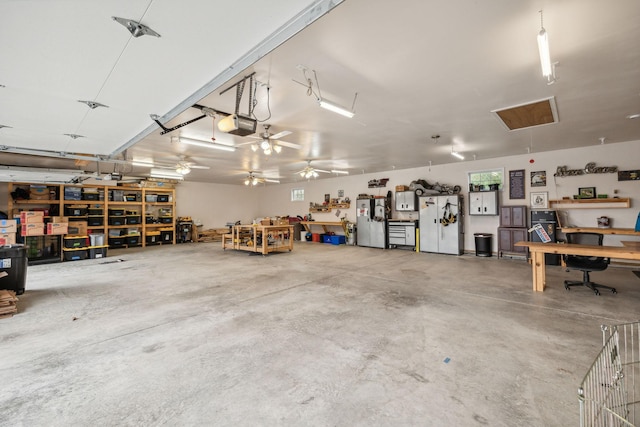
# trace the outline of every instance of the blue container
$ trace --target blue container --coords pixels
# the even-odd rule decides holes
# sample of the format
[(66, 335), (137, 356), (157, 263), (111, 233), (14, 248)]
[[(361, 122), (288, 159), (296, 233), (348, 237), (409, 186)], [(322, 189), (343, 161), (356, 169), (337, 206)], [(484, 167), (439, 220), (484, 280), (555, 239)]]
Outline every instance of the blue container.
[(333, 237), (332, 235), (324, 234), (322, 236), (322, 242), (325, 243), (331, 243), (331, 238)]
[(330, 237), (330, 243), (334, 245), (346, 244), (346, 239), (344, 235), (333, 235), (331, 236)]

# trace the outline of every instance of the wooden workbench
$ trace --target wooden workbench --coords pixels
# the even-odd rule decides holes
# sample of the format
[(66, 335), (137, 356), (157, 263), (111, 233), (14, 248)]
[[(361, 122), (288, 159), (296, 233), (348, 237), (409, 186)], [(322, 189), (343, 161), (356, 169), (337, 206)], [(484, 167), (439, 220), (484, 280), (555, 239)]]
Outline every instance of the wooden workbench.
[(559, 229), (564, 233), (582, 232), (601, 233), (599, 234), (613, 235), (631, 235), (640, 236), (640, 232), (635, 231), (633, 228), (600, 228), (592, 227), (594, 228), (586, 227), (563, 227)]
[(346, 234), (346, 222), (341, 221), (335, 222), (313, 221), (300, 221), (300, 224), (304, 227), (307, 232), (311, 232), (311, 226), (314, 225), (321, 226), (325, 235), (330, 231), (326, 227), (341, 227), (342, 231)]
[(564, 255), (572, 255), (593, 256), (611, 258), (634, 260), (640, 260), (640, 251), (630, 247), (622, 246), (602, 246), (560, 243), (550, 243), (519, 241), (514, 246), (527, 247), (531, 255), (533, 291), (543, 292), (546, 285), (545, 258), (544, 253)]
[(293, 225), (233, 225), (230, 235), (223, 236), (222, 243), (223, 250), (229, 249), (260, 253), (264, 255), (273, 252), (286, 250), (293, 251)]

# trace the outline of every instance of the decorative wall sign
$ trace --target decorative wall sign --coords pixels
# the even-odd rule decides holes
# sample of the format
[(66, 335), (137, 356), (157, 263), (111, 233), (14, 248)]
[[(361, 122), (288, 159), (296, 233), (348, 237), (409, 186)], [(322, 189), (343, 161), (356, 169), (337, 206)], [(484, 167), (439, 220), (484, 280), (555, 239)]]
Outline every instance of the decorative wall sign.
[(531, 187), (545, 187), (546, 185), (546, 171), (532, 171), (531, 174), (531, 179), (530, 183)]
[(525, 199), (525, 169), (509, 171), (509, 199)]
[(338, 190), (338, 197), (343, 198), (344, 196), (344, 190)]
[(614, 173), (618, 171), (617, 166), (601, 167), (596, 167), (596, 162), (591, 162), (586, 164), (584, 169), (575, 169), (571, 170), (566, 167), (568, 166), (559, 166), (554, 176), (559, 177), (574, 176), (587, 174), (606, 173)]
[(640, 180), (640, 170), (631, 170), (627, 171), (619, 171), (618, 174), (618, 181)]

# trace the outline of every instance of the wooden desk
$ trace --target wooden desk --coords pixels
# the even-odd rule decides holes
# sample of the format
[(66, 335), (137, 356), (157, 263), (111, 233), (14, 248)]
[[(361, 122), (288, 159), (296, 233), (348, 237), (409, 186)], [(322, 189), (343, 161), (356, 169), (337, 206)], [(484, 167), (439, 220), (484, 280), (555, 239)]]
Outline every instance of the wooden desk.
[(598, 233), (608, 235), (631, 235), (640, 236), (640, 232), (636, 232), (633, 228), (604, 228), (576, 227), (563, 227), (559, 229), (564, 233), (581, 232), (585, 232)]
[[(260, 253), (264, 255), (268, 253), (283, 250), (293, 251), (293, 225), (233, 225), (231, 236), (227, 235), (223, 236), (222, 243), (223, 250), (229, 248), (233, 249)], [(257, 243), (260, 239), (260, 244)], [(271, 237), (271, 244), (269, 242)]]
[(304, 227), (307, 232), (311, 232), (311, 226), (314, 225), (321, 226), (325, 235), (328, 233), (327, 227), (341, 227), (344, 233), (346, 234), (346, 222), (338, 221), (340, 222), (334, 222), (312, 221), (301, 221), (300, 224)]
[(531, 257), (533, 284), (533, 291), (543, 292), (546, 285), (545, 268), (545, 253), (564, 255), (564, 254), (605, 257), (612, 258), (635, 260), (640, 260), (640, 251), (634, 249), (629, 247), (584, 245), (563, 243), (550, 243), (519, 241), (514, 246), (528, 247)]

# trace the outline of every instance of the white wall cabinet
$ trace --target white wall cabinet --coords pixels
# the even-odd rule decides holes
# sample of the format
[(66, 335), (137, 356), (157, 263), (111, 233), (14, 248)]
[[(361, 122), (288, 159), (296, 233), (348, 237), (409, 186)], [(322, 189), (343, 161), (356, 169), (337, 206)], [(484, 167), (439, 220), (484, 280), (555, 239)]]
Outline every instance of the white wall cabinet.
[(484, 191), (480, 192), (469, 192), (469, 215), (499, 215), (498, 191)]
[(395, 192), (395, 210), (399, 212), (406, 211), (417, 211), (417, 197), (414, 191), (404, 191), (400, 192)]

